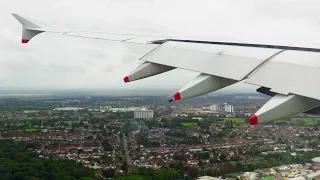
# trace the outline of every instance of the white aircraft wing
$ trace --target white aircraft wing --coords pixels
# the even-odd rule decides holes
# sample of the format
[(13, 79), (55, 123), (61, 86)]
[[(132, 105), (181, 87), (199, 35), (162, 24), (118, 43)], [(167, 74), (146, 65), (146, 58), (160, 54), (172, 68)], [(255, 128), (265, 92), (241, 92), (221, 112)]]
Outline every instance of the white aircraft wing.
[(316, 81), (316, 77), (320, 77), (320, 48), (300, 46), (259, 44), (207, 40), (198, 38), (164, 36), (109, 33), (75, 32), (77, 31), (54, 31), (43, 28), (16, 14), (12, 14), (22, 25), (22, 43), (27, 43), (34, 37), (43, 32), (49, 32), (58, 33), (62, 35), (103, 40), (116, 41), (126, 43), (143, 43), (156, 45), (155, 48), (139, 59), (145, 61), (128, 75), (123, 78), (126, 83), (145, 78), (169, 71), (178, 68), (193, 71), (201, 73), (200, 74), (174, 94), (170, 101), (175, 101), (198, 96), (218, 90), (236, 83), (241, 82), (261, 86), (257, 91), (269, 95), (273, 97), (255, 113), (250, 117), (250, 124), (253, 125), (294, 115), (299, 113), (306, 112), (312, 114), (318, 114), (320, 111), (320, 93), (318, 93), (320, 86)]

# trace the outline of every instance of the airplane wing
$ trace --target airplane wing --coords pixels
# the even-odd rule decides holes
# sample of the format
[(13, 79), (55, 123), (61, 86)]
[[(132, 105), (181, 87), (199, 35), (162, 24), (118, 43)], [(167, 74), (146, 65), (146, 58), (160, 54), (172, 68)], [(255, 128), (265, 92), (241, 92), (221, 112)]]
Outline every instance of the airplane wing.
[(239, 82), (256, 85), (261, 87), (257, 91), (273, 97), (255, 113), (250, 117), (250, 124), (252, 125), (291, 116), (299, 113), (306, 112), (314, 113), (319, 112), (320, 100), (319, 86), (316, 81), (316, 77), (320, 77), (320, 49), (312, 47), (300, 46), (243, 43), (226, 41), (216, 41), (196, 38), (148, 35), (125, 34), (113, 33), (100, 33), (65, 31), (54, 31), (43, 28), (16, 14), (12, 14), (22, 25), (22, 43), (27, 43), (34, 37), (43, 32), (47, 32), (58, 33), (62, 35), (103, 40), (123, 42), (124, 43), (140, 43), (156, 45), (155, 48), (139, 59), (145, 61), (128, 75), (123, 78), (126, 83), (145, 78), (170, 71), (178, 68), (193, 71), (201, 73), (200, 74), (174, 94), (170, 102), (203, 95), (223, 88)]

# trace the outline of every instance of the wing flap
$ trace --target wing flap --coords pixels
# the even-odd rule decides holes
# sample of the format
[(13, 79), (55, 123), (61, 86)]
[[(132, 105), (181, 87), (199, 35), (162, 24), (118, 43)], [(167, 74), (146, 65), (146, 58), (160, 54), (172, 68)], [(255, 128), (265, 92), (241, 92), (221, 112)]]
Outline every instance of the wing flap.
[(307, 97), (311, 98), (320, 99), (320, 95), (319, 91), (320, 85), (318, 82), (318, 77), (320, 77), (320, 54), (315, 52), (293, 51), (284, 51), (284, 52), (275, 57), (257, 71), (251, 75), (248, 79), (244, 80), (245, 83), (257, 85), (271, 88), (272, 91), (283, 94), (296, 94)]
[(295, 114), (301, 113), (316, 107), (320, 105), (320, 101), (315, 99), (309, 98), (303, 96), (291, 94), (287, 95), (278, 94), (274, 96), (265, 104), (254, 114), (252, 115), (250, 119), (250, 123), (251, 125), (255, 125), (259, 123), (268, 122), (274, 120), (279, 120), (279, 119), (291, 116)]
[(245, 47), (221, 45), (203, 44), (197, 44), (181, 42), (168, 41), (159, 46), (141, 58), (139, 60), (156, 63), (188, 70), (222, 77), (241, 81), (256, 68), (258, 67), (270, 57), (279, 52), (279, 49), (267, 49), (251, 47)]

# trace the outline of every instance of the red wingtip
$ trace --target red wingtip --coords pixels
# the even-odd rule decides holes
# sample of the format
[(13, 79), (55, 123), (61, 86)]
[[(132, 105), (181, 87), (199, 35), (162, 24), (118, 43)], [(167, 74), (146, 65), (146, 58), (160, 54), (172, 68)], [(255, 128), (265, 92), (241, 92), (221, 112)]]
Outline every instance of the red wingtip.
[(258, 124), (258, 119), (256, 115), (254, 114), (250, 117), (249, 122), (250, 120), (250, 125), (254, 125)]
[(22, 41), (20, 42), (24, 43), (28, 43), (30, 41), (26, 39), (22, 39)]
[(124, 78), (124, 82), (127, 83), (129, 82), (129, 77), (127, 76), (125, 77)]
[(181, 97), (180, 92), (176, 92), (173, 97), (173, 100), (181, 100)]

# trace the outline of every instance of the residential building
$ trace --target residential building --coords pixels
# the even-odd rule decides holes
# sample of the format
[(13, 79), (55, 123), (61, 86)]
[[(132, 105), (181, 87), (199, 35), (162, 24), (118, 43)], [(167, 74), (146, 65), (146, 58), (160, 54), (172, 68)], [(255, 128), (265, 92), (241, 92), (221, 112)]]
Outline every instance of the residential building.
[(218, 105), (214, 104), (212, 106), (211, 104), (209, 108), (210, 110), (211, 111), (215, 111), (216, 113), (219, 109)]
[(225, 105), (225, 111), (229, 113), (233, 113), (234, 111), (233, 106), (231, 105), (227, 105), (229, 104)]
[(135, 110), (134, 113), (134, 118), (139, 119), (149, 119), (153, 118), (153, 110)]

